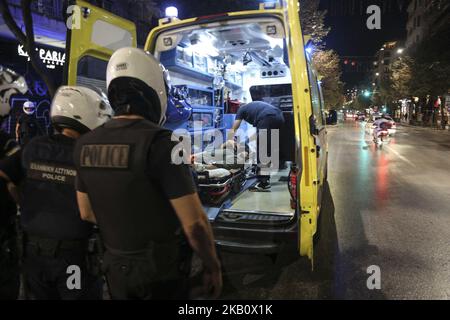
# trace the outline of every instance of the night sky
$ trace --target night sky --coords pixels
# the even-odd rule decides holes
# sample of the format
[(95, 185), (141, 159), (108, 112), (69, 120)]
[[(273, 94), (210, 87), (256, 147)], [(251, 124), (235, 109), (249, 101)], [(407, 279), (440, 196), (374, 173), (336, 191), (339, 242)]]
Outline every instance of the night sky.
[[(373, 56), (383, 43), (392, 40), (404, 40), (406, 36), (407, 5), (409, 0), (321, 0), (321, 9), (327, 10), (326, 24), (331, 27), (331, 31), (326, 40), (327, 47), (334, 49), (341, 55), (353, 56)], [(369, 30), (366, 25), (366, 21), (369, 16), (366, 12), (367, 7), (373, 4), (379, 5), (382, 9), (381, 20), (381, 30)]]
[[(326, 23), (332, 29), (325, 40), (327, 48), (334, 49), (341, 56), (350, 56), (373, 57), (385, 42), (395, 40), (406, 40), (407, 6), (410, 0), (321, 0), (320, 6), (322, 10), (327, 10)], [(350, 68), (346, 68), (342, 75), (342, 79), (346, 85), (346, 89), (367, 84), (370, 80), (371, 76), (367, 73), (359, 72), (347, 72)], [(382, 9), (381, 14), (381, 30), (369, 30), (367, 27), (367, 20), (369, 16), (366, 12), (368, 6), (373, 4), (378, 5)], [(361, 58), (361, 60), (367, 61), (370, 58)], [(358, 62), (358, 57), (354, 59)]]

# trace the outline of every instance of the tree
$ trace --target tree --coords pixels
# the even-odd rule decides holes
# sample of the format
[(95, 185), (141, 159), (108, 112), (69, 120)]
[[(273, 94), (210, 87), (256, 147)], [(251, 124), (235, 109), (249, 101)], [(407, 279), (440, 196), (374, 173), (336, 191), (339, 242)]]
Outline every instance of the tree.
[(341, 75), (340, 60), (336, 52), (332, 50), (325, 50), (323, 42), (331, 29), (325, 26), (325, 17), (327, 12), (319, 10), (319, 0), (300, 0), (300, 20), (303, 34), (311, 36), (311, 39), (314, 45), (313, 63), (320, 76), (322, 84), (323, 95), (325, 103), (325, 108), (330, 109), (340, 106), (344, 103), (345, 99), (343, 94), (344, 88), (344, 84), (340, 79)]
[(350, 108), (355, 110), (362, 111), (366, 110), (367, 109), (371, 106), (372, 102), (370, 97), (363, 96), (365, 95), (363, 94), (359, 94), (350, 104)]
[(50, 97), (53, 97), (56, 91), (56, 84), (48, 72), (45, 66), (42, 62), (36, 50), (32, 15), (31, 10), (31, 5), (34, 0), (22, 0), (21, 3), (23, 20), (25, 27), (25, 34), (17, 24), (12, 16), (8, 5), (7, 0), (0, 0), (0, 11), (7, 26), (15, 36), (19, 42), (24, 47), (28, 54), (33, 68), (45, 83), (48, 89)]
[(325, 107), (328, 109), (336, 108), (344, 103), (343, 89), (344, 85), (340, 79), (341, 73), (339, 60), (339, 57), (335, 51), (331, 50), (316, 50), (313, 56), (313, 63), (321, 79), (324, 99), (325, 101)]
[(414, 66), (414, 61), (410, 56), (406, 56), (398, 59), (392, 64), (390, 78), (390, 82), (392, 91), (391, 96), (396, 100), (404, 98), (411, 95), (411, 83), (413, 74)]
[(450, 44), (448, 40), (450, 37), (450, 19), (447, 18), (450, 14), (450, 6), (446, 5), (447, 11), (442, 11), (440, 17), (436, 19), (432, 29), (418, 46), (412, 55), (415, 61), (415, 66), (413, 74), (414, 81), (411, 85), (412, 90), (415, 95), (420, 97), (426, 95), (437, 96), (445, 94), (450, 87)]
[[(428, 116), (432, 110), (433, 118), (434, 122), (438, 118), (434, 116), (436, 109), (432, 107), (438, 96), (446, 95), (450, 87), (450, 57), (448, 53), (450, 50), (450, 45), (447, 40), (450, 36), (450, 22), (448, 18), (450, 6), (447, 6), (447, 12), (442, 12), (438, 18), (436, 18), (432, 28), (417, 46), (409, 49), (409, 56), (404, 56), (399, 58), (391, 64), (391, 69), (387, 77), (382, 81), (378, 92), (374, 97), (374, 104), (388, 104), (397, 100), (413, 96), (418, 97), (423, 111), (428, 109)], [(441, 114), (445, 113), (441, 104)]]
[(323, 46), (323, 41), (330, 31), (330, 28), (326, 27), (324, 22), (327, 12), (319, 10), (319, 0), (300, 0), (300, 18), (303, 34), (311, 36), (313, 42), (316, 46), (321, 47)]

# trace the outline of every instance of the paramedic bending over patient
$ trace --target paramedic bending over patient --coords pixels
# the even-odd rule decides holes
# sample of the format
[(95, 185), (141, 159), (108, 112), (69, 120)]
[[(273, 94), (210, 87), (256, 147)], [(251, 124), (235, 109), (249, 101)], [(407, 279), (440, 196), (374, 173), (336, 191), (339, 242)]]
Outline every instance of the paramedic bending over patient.
[[(235, 121), (228, 135), (228, 140), (233, 140), (233, 138), (243, 119), (244, 120), (257, 128), (257, 160), (258, 166), (257, 170), (258, 178), (258, 183), (250, 189), (253, 191), (270, 191), (270, 175), (262, 175), (261, 172), (260, 149), (260, 143), (267, 143), (267, 155), (270, 159), (271, 155), (271, 129), (280, 129), (284, 123), (284, 118), (281, 110), (267, 103), (260, 101), (254, 101), (240, 107), (237, 112)], [(267, 130), (267, 141), (260, 141), (259, 135), (261, 129)], [(273, 156), (278, 156), (278, 150), (275, 150), (276, 154)]]

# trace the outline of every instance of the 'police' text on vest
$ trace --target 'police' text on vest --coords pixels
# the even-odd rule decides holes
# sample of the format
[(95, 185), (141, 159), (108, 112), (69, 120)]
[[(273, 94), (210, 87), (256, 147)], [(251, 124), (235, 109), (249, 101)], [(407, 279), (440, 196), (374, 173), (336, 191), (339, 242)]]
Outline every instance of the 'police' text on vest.
[(130, 146), (128, 145), (111, 144), (105, 145), (97, 145), (83, 145), (81, 150), (80, 161), (81, 167), (109, 168), (112, 169), (125, 169), (129, 167), (129, 158)]

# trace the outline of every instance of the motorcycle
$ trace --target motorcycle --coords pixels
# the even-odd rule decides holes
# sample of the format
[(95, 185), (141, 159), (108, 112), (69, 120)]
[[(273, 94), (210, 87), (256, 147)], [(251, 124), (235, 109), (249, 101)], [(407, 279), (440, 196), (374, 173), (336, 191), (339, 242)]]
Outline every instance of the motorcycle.
[(383, 144), (387, 144), (389, 141), (389, 131), (384, 129), (383, 130), (379, 130), (376, 134), (376, 137), (374, 137), (374, 142), (377, 147), (382, 148)]

